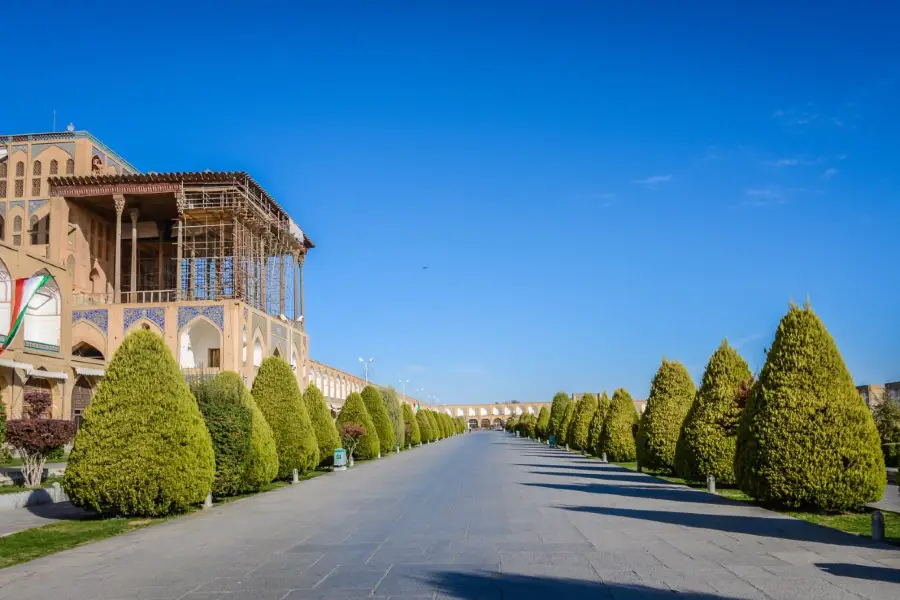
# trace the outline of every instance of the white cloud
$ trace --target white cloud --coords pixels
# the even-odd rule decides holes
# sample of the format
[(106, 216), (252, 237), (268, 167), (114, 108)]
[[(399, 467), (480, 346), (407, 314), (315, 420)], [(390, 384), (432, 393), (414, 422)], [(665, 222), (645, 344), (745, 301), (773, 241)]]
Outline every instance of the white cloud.
[(822, 177), (822, 178), (826, 180), (826, 181), (831, 179), (839, 173), (838, 169), (834, 168), (828, 168), (823, 172)]
[(649, 187), (654, 187), (661, 183), (665, 183), (671, 181), (672, 176), (668, 174), (664, 175), (656, 175), (648, 177), (644, 179), (639, 180), (635, 180), (634, 183), (638, 185), (643, 185)]

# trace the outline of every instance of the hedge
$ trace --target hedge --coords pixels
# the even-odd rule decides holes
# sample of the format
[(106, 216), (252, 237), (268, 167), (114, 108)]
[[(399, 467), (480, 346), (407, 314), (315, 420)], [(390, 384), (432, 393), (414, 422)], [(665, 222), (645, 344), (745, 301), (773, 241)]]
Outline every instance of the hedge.
[(241, 401), (240, 391), (222, 383), (213, 387), (212, 379), (193, 385), (193, 392), (205, 421), (213, 445), (215, 460), (215, 476), (212, 487), (212, 494), (216, 497), (232, 496), (243, 492), (243, 477), (245, 457), (249, 455), (251, 432), (251, 413), (249, 407)]
[(808, 303), (802, 308), (792, 305), (780, 322), (758, 381), (754, 386), (739, 424), (735, 465), (736, 480), (744, 492), (764, 502), (775, 502), (791, 506), (808, 506), (833, 511), (859, 507), (868, 502), (880, 500), (886, 484), (885, 465), (873, 416), (856, 388), (833, 339)]
[(562, 422), (565, 416), (566, 410), (570, 402), (569, 396), (563, 392), (558, 392), (553, 398), (551, 405), (549, 421), (547, 433), (548, 437), (551, 435), (555, 436), (557, 443), (561, 445), (565, 444), (562, 433)]
[(358, 425), (364, 428), (366, 432), (360, 441), (355, 451), (355, 457), (363, 460), (378, 458), (380, 444), (375, 425), (368, 411), (361, 395), (354, 391), (347, 398), (337, 419), (336, 424), (339, 432), (342, 425)]
[(211, 489), (215, 475), (215, 459), (211, 439), (202, 415), (190, 390), (163, 338), (151, 332), (141, 330), (127, 335), (113, 356), (86, 411), (67, 465), (64, 486), (73, 504), (98, 511), (109, 512), (124, 516), (159, 516), (182, 511), (203, 501)]
[(701, 481), (711, 474), (720, 484), (731, 485), (735, 484), (734, 463), (738, 423), (752, 385), (752, 376), (747, 362), (724, 340), (708, 362), (698, 391), (683, 424), (676, 449), (675, 462), (676, 471), (679, 476), (688, 480)]
[(598, 400), (598, 407), (590, 424), (588, 438), (588, 451), (596, 456), (601, 456), (599, 449), (599, 444), (604, 422), (610, 406), (610, 400), (605, 390)]
[(644, 468), (673, 473), (675, 469), (675, 452), (682, 425), (694, 399), (696, 389), (689, 373), (682, 363), (664, 359), (652, 381), (650, 392), (645, 409), (640, 419), (636, 443), (638, 460)]
[(342, 443), (330, 411), (327, 405), (323, 394), (314, 384), (310, 383), (304, 392), (302, 397), (309, 416), (312, 427), (315, 434), (319, 450), (319, 466), (333, 465), (334, 451), (342, 446)]
[(548, 430), (550, 419), (550, 412), (545, 405), (540, 411), (537, 420), (536, 430), (537, 436), (541, 439), (546, 440), (548, 435)]
[(438, 441), (441, 437), (441, 432), (438, 426), (437, 421), (432, 411), (427, 408), (423, 411), (429, 423), (430, 429), (430, 437), (429, 441), (431, 442)]
[(415, 417), (419, 427), (422, 443), (430, 443), (433, 439), (433, 435), (431, 422), (427, 417), (425, 408), (416, 412)]
[(294, 374), (290, 366), (281, 357), (269, 356), (263, 360), (253, 383), (252, 394), (272, 430), (278, 453), (279, 468), (278, 478), (289, 478), (295, 468), (302, 474), (315, 468), (319, 462), (319, 452), (317, 439), (313, 429)]
[(592, 420), (598, 408), (597, 400), (593, 394), (586, 393), (576, 402), (568, 442), (572, 448), (576, 450), (586, 451), (590, 448), (588, 444), (590, 425)]
[(412, 446), (416, 446), (421, 443), (422, 439), (419, 424), (412, 408), (410, 405), (404, 402), (402, 408), (405, 426), (408, 430), (407, 442)]
[(395, 446), (394, 442), (393, 427), (387, 412), (384, 401), (380, 391), (374, 385), (366, 385), (360, 394), (368, 412), (375, 426), (375, 432), (378, 437), (381, 454), (386, 455), (394, 451)]
[(557, 442), (560, 445), (567, 445), (569, 440), (569, 434), (574, 417), (576, 404), (573, 402), (569, 402), (566, 408), (564, 416), (560, 424), (559, 430), (560, 432)]
[(405, 428), (403, 414), (396, 391), (393, 387), (382, 388), (381, 392), (387, 413), (392, 426), (395, 446), (402, 448), (405, 446)]
[(599, 453), (606, 452), (608, 461), (621, 462), (627, 462), (635, 460), (636, 452), (634, 433), (634, 427), (638, 421), (638, 415), (630, 394), (623, 388), (619, 388), (614, 392), (599, 440)]

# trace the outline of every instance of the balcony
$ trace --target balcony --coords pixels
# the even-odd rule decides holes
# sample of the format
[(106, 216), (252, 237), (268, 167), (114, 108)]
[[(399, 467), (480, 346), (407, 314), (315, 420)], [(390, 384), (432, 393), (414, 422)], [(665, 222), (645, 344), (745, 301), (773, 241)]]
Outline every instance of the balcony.
[[(144, 290), (133, 292), (121, 292), (121, 303), (134, 304), (154, 304), (174, 302), (178, 299), (177, 290), (172, 289), (170, 290)], [(86, 306), (107, 305), (115, 303), (115, 298), (113, 293), (75, 293), (73, 296), (73, 304), (76, 306)]]

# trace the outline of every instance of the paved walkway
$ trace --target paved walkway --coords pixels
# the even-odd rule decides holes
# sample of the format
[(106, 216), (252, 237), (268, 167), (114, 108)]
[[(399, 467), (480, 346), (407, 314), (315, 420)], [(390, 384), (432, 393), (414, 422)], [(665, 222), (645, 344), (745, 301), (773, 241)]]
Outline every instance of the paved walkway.
[(392, 598), (546, 599), (581, 598), (671, 598), (674, 590), (694, 600), (733, 598), (854, 598), (893, 599), (900, 597), (900, 551), (700, 492), (662, 483), (645, 476), (494, 432), (466, 435), (307, 482), (1, 571), (0, 599), (106, 600), (125, 599), (244, 600)]
[(58, 503), (47, 504), (0, 512), (0, 538), (18, 532), (56, 522), (83, 518), (91, 513), (75, 507), (70, 502), (62, 502)]

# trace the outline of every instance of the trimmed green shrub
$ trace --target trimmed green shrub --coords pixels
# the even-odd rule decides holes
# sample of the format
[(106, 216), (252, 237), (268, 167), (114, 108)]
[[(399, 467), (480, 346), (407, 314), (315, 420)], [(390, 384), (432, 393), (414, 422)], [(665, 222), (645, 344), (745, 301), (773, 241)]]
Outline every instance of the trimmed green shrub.
[(278, 478), (289, 478), (295, 468), (301, 475), (315, 468), (319, 462), (318, 442), (291, 366), (278, 356), (269, 356), (263, 360), (253, 383), (252, 394), (272, 431), (278, 453), (279, 468)]
[(538, 416), (536, 428), (536, 433), (539, 438), (546, 441), (548, 434), (548, 428), (550, 420), (550, 412), (545, 405), (541, 409)]
[(429, 409), (425, 409), (425, 415), (429, 422), (430, 428), (430, 432), (431, 436), (430, 441), (433, 442), (437, 441), (441, 439), (441, 432), (438, 426), (437, 421), (433, 412)]
[(405, 429), (404, 425), (403, 414), (398, 396), (395, 389), (390, 386), (381, 390), (382, 395), (387, 413), (393, 429), (394, 443), (395, 447), (403, 448), (405, 445)]
[(342, 443), (332, 416), (321, 391), (314, 384), (310, 383), (303, 394), (303, 401), (308, 413), (313, 430), (315, 434), (319, 450), (319, 466), (328, 466), (333, 464), (335, 450), (341, 447)]
[(405, 434), (405, 438), (408, 443), (413, 446), (417, 446), (422, 440), (419, 424), (411, 406), (404, 402), (402, 405), (403, 416), (406, 430)]
[(216, 471), (211, 493), (216, 497), (232, 496), (244, 492), (243, 477), (245, 457), (249, 454), (251, 433), (251, 412), (248, 406), (241, 401), (241, 391), (225, 384), (213, 385), (212, 379), (193, 385), (193, 392), (205, 421), (213, 445)]
[(636, 448), (634, 434), (634, 427), (638, 420), (638, 415), (630, 394), (623, 388), (618, 388), (614, 393), (603, 426), (599, 441), (599, 455), (606, 451), (608, 460), (614, 462), (628, 462), (636, 459)]
[(683, 364), (677, 361), (669, 361), (664, 358), (653, 379), (650, 392), (645, 409), (640, 418), (636, 442), (638, 460), (643, 467), (652, 470), (674, 473), (675, 465), (675, 452), (682, 425), (693, 401), (696, 391), (695, 385)]
[(856, 388), (833, 339), (808, 303), (803, 309), (792, 305), (781, 321), (758, 381), (753, 388), (739, 424), (735, 465), (736, 480), (744, 492), (764, 502), (775, 502), (790, 506), (810, 506), (834, 511), (857, 507), (881, 499), (886, 483), (885, 467), (878, 432), (872, 415)]
[(511, 433), (516, 431), (516, 427), (518, 423), (519, 418), (517, 415), (513, 415), (506, 421), (505, 428), (507, 431)]
[(434, 419), (435, 424), (437, 433), (438, 433), (437, 437), (440, 441), (446, 437), (446, 432), (443, 423), (441, 419), (441, 415), (436, 411), (429, 411), (430, 417)]
[(723, 341), (708, 362), (698, 391), (683, 424), (676, 449), (675, 462), (676, 471), (681, 478), (702, 482), (709, 475), (713, 475), (718, 483), (731, 486), (735, 483), (734, 470), (734, 460), (738, 423), (752, 385), (752, 375), (746, 362), (736, 350)]
[(336, 426), (339, 432), (342, 425), (357, 425), (363, 427), (366, 433), (361, 439), (355, 450), (355, 457), (362, 460), (378, 458), (380, 444), (375, 425), (367, 410), (366, 405), (360, 393), (353, 392), (346, 399), (336, 421)]
[(886, 466), (893, 467), (900, 467), (900, 402), (890, 397), (889, 391), (884, 389), (880, 401), (873, 409), (873, 416), (881, 441)]
[(431, 443), (433, 439), (432, 425), (427, 416), (427, 412), (425, 409), (421, 409), (415, 413), (415, 417), (418, 424), (422, 443)]
[(604, 390), (598, 400), (598, 408), (592, 420), (589, 428), (588, 441), (588, 451), (598, 457), (602, 455), (599, 449), (599, 443), (605, 419), (610, 407), (610, 399)]
[(565, 413), (560, 425), (560, 434), (557, 440), (558, 445), (568, 445), (570, 437), (570, 432), (574, 419), (576, 403), (570, 401), (566, 408)]
[(114, 354), (85, 414), (77, 434), (67, 467), (64, 486), (74, 505), (125, 516), (159, 516), (183, 511), (192, 505), (202, 502), (211, 489), (215, 475), (215, 459), (212, 443), (202, 415), (190, 390), (163, 338), (148, 331), (141, 330), (128, 335)]
[(584, 451), (589, 451), (589, 432), (591, 421), (598, 409), (598, 403), (594, 395), (586, 392), (576, 403), (572, 423), (570, 427), (570, 435), (568, 442), (573, 449)]
[(556, 442), (561, 446), (565, 444), (564, 431), (562, 428), (562, 423), (565, 416), (566, 410), (570, 402), (569, 396), (563, 392), (558, 392), (553, 398), (551, 405), (549, 422), (547, 433), (548, 437), (551, 435), (555, 436)]
[(375, 432), (379, 440), (380, 450), (382, 455), (386, 455), (394, 451), (395, 446), (393, 432), (393, 426), (388, 415), (384, 400), (379, 389), (371, 385), (366, 385), (361, 393), (365, 406), (375, 426)]
[(517, 427), (521, 437), (527, 437), (532, 438), (534, 435), (537, 419), (533, 414), (524, 414), (518, 422)]

